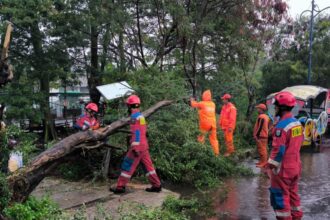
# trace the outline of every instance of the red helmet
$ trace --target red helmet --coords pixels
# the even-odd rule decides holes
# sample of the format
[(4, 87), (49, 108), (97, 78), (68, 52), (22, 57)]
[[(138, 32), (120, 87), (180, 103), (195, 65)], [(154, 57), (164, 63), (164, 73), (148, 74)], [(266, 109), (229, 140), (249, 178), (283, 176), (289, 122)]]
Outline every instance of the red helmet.
[(90, 103), (86, 105), (85, 109), (95, 111), (93, 112), (98, 112), (98, 106), (94, 103)]
[(227, 94), (224, 94), (221, 98), (221, 99), (225, 99), (228, 100), (232, 98), (231, 95), (226, 93)]
[(265, 104), (259, 104), (255, 107), (264, 111), (268, 110), (267, 109), (267, 108)]
[(292, 93), (285, 91), (281, 92), (280, 92), (275, 95), (275, 104), (280, 105), (278, 106), (283, 106), (294, 107), (296, 104), (296, 99)]
[(141, 103), (140, 98), (136, 95), (132, 95), (128, 97), (126, 101), (126, 104), (129, 105), (139, 104)]

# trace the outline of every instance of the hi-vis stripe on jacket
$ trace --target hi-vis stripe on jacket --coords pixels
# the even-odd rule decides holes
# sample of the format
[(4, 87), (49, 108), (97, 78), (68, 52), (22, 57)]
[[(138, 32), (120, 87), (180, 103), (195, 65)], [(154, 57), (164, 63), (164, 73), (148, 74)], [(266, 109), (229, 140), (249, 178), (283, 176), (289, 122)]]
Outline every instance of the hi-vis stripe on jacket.
[(303, 128), (301, 124), (298, 120), (293, 117), (290, 112), (282, 117), (276, 126), (273, 132), (273, 141), (272, 145), (273, 147), (268, 162), (276, 166), (278, 175), (285, 177), (291, 177), (299, 174), (301, 168), (300, 155), (300, 150), (303, 140)]
[(146, 135), (147, 130), (147, 126), (145, 118), (142, 114), (141, 112), (133, 112), (135, 113), (131, 114), (130, 129), (131, 135), (131, 141), (130, 141), (132, 148), (133, 146), (135, 150), (140, 151), (147, 150), (148, 148), (148, 143)]

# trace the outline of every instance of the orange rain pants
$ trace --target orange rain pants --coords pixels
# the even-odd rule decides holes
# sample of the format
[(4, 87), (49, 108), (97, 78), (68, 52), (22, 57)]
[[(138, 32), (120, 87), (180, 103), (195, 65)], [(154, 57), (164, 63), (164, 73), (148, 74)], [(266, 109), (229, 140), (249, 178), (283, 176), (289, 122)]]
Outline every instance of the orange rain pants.
[(209, 137), (210, 143), (216, 156), (219, 155), (219, 144), (217, 138), (216, 120), (215, 109), (215, 105), (213, 101), (212, 102), (211, 91), (207, 90), (203, 93), (202, 97), (202, 101), (201, 102), (197, 102), (193, 100), (191, 100), (191, 106), (194, 108), (198, 108), (199, 116), (199, 122), (200, 134), (197, 138), (199, 142), (204, 143), (205, 141), (205, 135), (210, 132)]
[(230, 154), (236, 151), (233, 143), (233, 134), (235, 129), (236, 123), (236, 119), (237, 111), (235, 106), (230, 102), (229, 102), (223, 106), (221, 110), (219, 122), (220, 126), (224, 133), (224, 137), (226, 146), (227, 147), (226, 154)]
[(262, 138), (260, 139), (256, 139), (257, 148), (260, 158), (259, 163), (257, 164), (263, 165), (267, 163), (268, 158), (267, 153), (268, 155), (267, 151), (268, 139), (266, 138)]
[(226, 147), (227, 148), (226, 153), (230, 154), (234, 152), (235, 152), (235, 148), (233, 142), (234, 142), (233, 135), (234, 131), (233, 130), (229, 131), (230, 130), (227, 129), (223, 130), (224, 134), (224, 136)]
[(262, 165), (266, 164), (268, 159), (267, 152), (268, 139), (269, 123), (269, 117), (265, 114), (263, 113), (259, 115), (255, 125), (253, 135), (256, 141), (257, 147), (258, 152), (260, 157), (260, 160), (258, 164)]

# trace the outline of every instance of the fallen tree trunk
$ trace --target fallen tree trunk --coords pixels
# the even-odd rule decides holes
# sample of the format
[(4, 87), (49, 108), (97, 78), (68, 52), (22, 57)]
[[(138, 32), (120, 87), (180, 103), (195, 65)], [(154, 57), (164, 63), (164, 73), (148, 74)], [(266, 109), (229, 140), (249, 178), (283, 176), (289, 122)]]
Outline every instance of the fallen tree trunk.
[[(125, 126), (129, 123), (129, 117), (116, 121), (106, 127), (93, 131), (78, 132), (65, 138), (56, 144), (51, 148), (43, 152), (39, 155), (24, 168), (11, 175), (7, 178), (9, 186), (12, 191), (12, 201), (17, 202), (22, 202), (26, 200), (29, 195), (42, 180), (45, 177), (55, 168), (64, 161), (66, 157), (74, 154), (80, 150), (86, 147), (85, 142), (89, 142), (102, 141), (108, 136), (114, 133), (119, 129)], [(173, 103), (173, 101), (165, 100), (159, 102), (142, 113), (147, 118), (161, 108), (169, 105)], [(97, 148), (102, 146), (102, 144), (97, 144), (92, 148)]]

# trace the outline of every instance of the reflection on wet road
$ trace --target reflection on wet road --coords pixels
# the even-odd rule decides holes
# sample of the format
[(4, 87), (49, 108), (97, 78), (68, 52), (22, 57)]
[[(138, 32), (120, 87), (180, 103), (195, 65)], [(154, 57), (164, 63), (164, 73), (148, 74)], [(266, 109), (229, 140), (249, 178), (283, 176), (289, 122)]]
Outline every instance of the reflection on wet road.
[[(270, 184), (267, 175), (262, 175), (252, 178), (248, 178), (230, 179), (225, 182), (229, 189), (228, 196), (225, 202), (220, 202), (215, 199), (215, 208), (217, 213), (220, 213), (216, 219), (240, 220), (257, 219), (275, 219), (275, 216), (269, 202), (269, 193), (268, 188)], [(320, 153), (301, 152), (301, 158), (303, 166), (302, 176), (299, 184), (302, 206), (304, 213), (304, 219), (330, 219), (330, 142), (323, 146)], [(256, 169), (254, 166), (255, 161), (251, 161), (246, 164), (252, 168), (256, 173), (260, 173), (260, 169)]]

